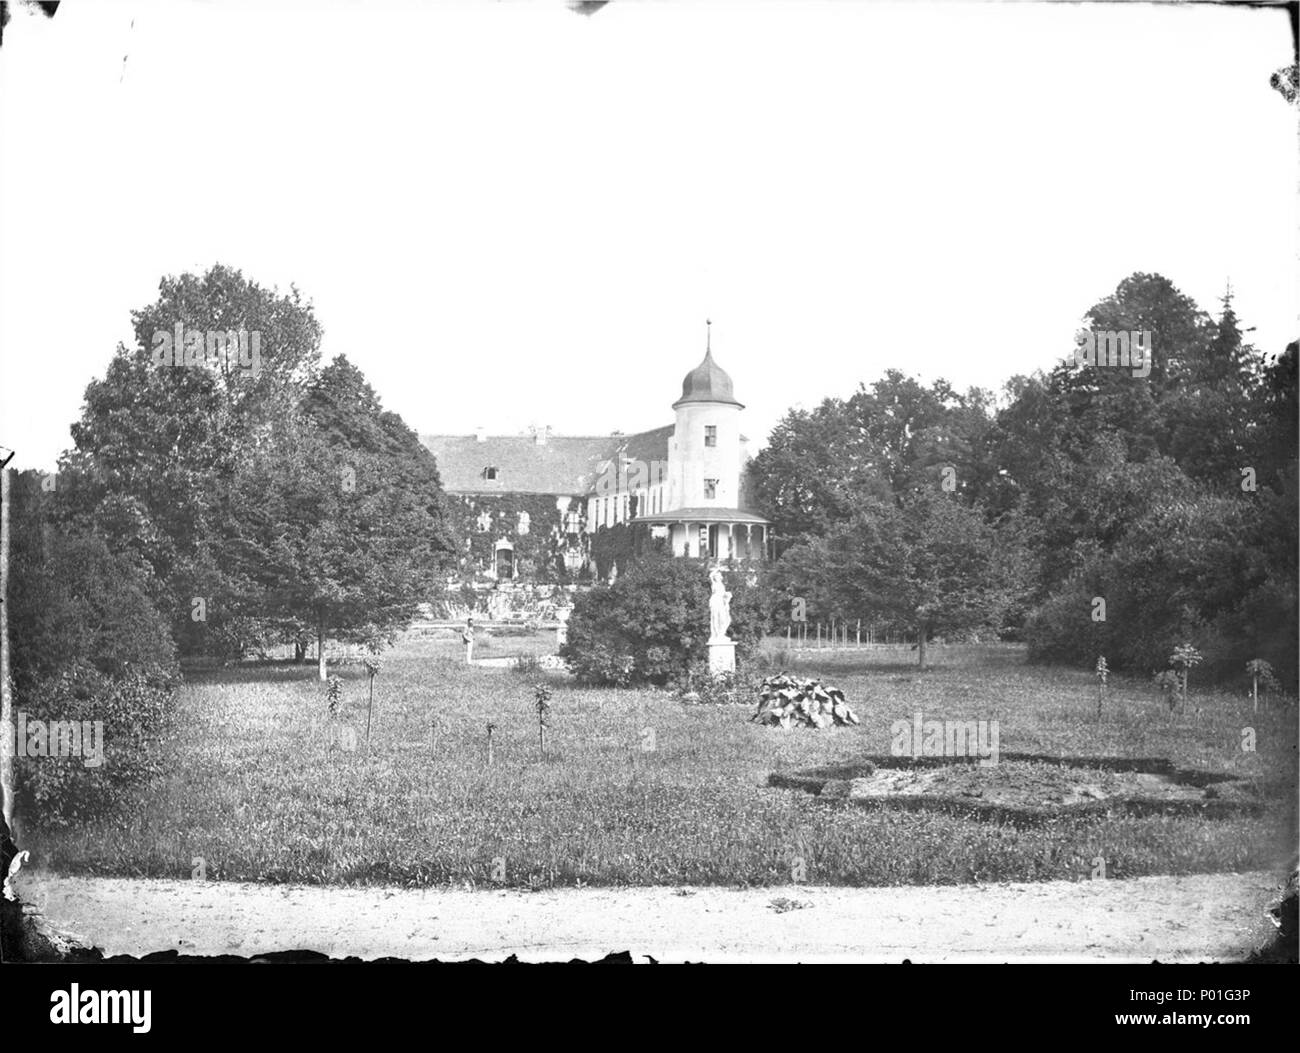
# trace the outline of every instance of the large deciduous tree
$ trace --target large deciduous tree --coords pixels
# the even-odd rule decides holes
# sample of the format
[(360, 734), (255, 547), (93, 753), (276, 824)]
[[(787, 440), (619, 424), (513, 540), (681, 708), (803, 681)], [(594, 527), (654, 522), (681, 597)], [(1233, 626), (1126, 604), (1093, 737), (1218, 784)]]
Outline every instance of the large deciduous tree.
[[(1036, 609), (1025, 628), (1033, 655), (1090, 665), (1104, 652), (1114, 668), (1146, 672), (1162, 667), (1175, 644), (1192, 639), (1207, 656), (1206, 673), (1225, 675), (1260, 654), (1293, 677), (1296, 666), (1295, 511), (1296, 396), (1294, 350), (1268, 363), (1246, 342), (1229, 294), (1215, 320), (1160, 275), (1134, 274), (1086, 313), (1093, 331), (1150, 331), (1154, 354), (1149, 376), (1135, 376), (1132, 369), (1062, 363), (1047, 374), (1016, 380), (990, 434), (991, 457), (1001, 483), (993, 507), (1019, 506), (1033, 526), (1038, 578)], [(1106, 621), (1092, 620), (1093, 599), (1106, 600)]]
[(803, 591), (818, 612), (840, 618), (867, 617), (877, 624), (895, 624), (916, 634), (919, 664), (924, 667), (927, 659), (926, 644), (931, 636), (980, 628), (1001, 629), (1004, 613), (1016, 603), (1026, 586), (1027, 571), (1016, 525), (1010, 520), (997, 527), (955, 494), (928, 487), (911, 492), (898, 501), (874, 502), (859, 510), (849, 522), (838, 525), (824, 537), (809, 539), (785, 553), (775, 574), (777, 591)]
[[(57, 490), (60, 528), (92, 532), (144, 573), (150, 597), (167, 617), (181, 654), (240, 655), (246, 648), (316, 636), (323, 670), (325, 637), (378, 643), (407, 621), (418, 603), (430, 597), (450, 544), (444, 522), (442, 493), (434, 459), (400, 418), (384, 410), (358, 370), (341, 357), (322, 372), (319, 360), (321, 328), (295, 288), (286, 295), (264, 288), (219, 264), (205, 274), (165, 278), (157, 302), (134, 313), (135, 346), (118, 348), (104, 378), (89, 384), (82, 418), (72, 427), (75, 446), (61, 461)], [(258, 332), (257, 358), (219, 353), (224, 335)], [(170, 345), (180, 359), (158, 352)]]
[[(321, 331), (311, 308), (294, 289), (283, 295), (244, 278), (237, 270), (218, 264), (205, 274), (163, 278), (158, 301), (133, 313), (134, 345), (119, 345), (104, 377), (88, 384), (82, 416), (71, 428), (75, 446), (59, 461), (57, 516), (64, 530), (87, 528), (146, 569), (152, 597), (168, 619), (182, 653), (218, 650), (232, 653), (259, 627), (238, 623), (232, 612), (250, 607), (241, 590), (248, 584), (233, 574), (223, 545), (242, 510), (231, 505), (231, 489), (236, 477), (276, 424), (293, 414), (318, 366)], [(207, 333), (259, 332), (259, 358), (255, 372), (222, 355), (207, 356)], [(178, 325), (184, 334), (198, 334), (204, 345), (204, 359), (190, 364), (158, 361), (160, 336), (174, 340)], [(196, 601), (202, 601), (203, 618), (194, 618)]]
[[(1163, 663), (1173, 638), (1193, 634), (1217, 671), (1266, 653), (1278, 668), (1295, 670), (1296, 587), (1294, 582), (1296, 498), (1296, 344), (1267, 364), (1248, 342), (1229, 293), (1214, 319), (1162, 275), (1136, 273), (1083, 313), (1084, 325), (1095, 334), (1136, 333), (1153, 354), (1150, 363), (1080, 364), (1072, 347), (1058, 348), (1055, 368), (1007, 382), (1000, 410), (990, 419), (991, 399), (978, 391), (959, 398), (941, 382), (928, 389), (893, 372), (850, 398), (786, 417), (752, 467), (752, 493), (786, 538), (795, 541), (777, 567), (783, 593), (806, 592), (821, 616), (847, 617), (870, 596), (863, 614), (891, 611), (918, 624), (941, 593), (951, 593), (951, 610), (996, 609), (999, 587), (1010, 587), (1008, 618), (1019, 624), (1036, 607), (1027, 627), (1033, 653), (1094, 664), (1100, 648), (1121, 668)], [(908, 495), (935, 492), (945, 467), (971, 531), (983, 520), (998, 538), (1013, 538), (1001, 571), (971, 578), (971, 592), (956, 579), (926, 579), (924, 568), (946, 566), (945, 545), (989, 570), (967, 537)], [(1111, 600), (1108, 625), (1093, 627), (1090, 599), (1103, 594)], [(913, 519), (911, 539), (893, 524)], [(1229, 555), (1233, 544), (1255, 556)]]
[(851, 521), (864, 502), (894, 499), (918, 487), (942, 484), (946, 468), (951, 491), (970, 495), (986, 484), (983, 437), (991, 422), (991, 395), (976, 388), (962, 395), (941, 379), (928, 387), (893, 369), (869, 388), (863, 386), (847, 400), (829, 398), (812, 411), (792, 410), (775, 428), (768, 444), (748, 466), (748, 486), (754, 502), (772, 521), (773, 531), (784, 547), (831, 532), (836, 526)]
[(454, 545), (448, 530), (436, 460), (397, 415), (386, 412), (358, 369), (341, 356), (321, 372), (293, 418), (277, 427), (271, 440), (256, 451), (236, 485), (237, 505), (247, 511), (231, 544), (240, 573), (254, 584), (255, 608), (293, 638), (309, 631), (317, 640), (319, 677), (324, 680), (326, 637), (375, 645), (409, 623), (419, 604), (433, 597), (453, 559)]

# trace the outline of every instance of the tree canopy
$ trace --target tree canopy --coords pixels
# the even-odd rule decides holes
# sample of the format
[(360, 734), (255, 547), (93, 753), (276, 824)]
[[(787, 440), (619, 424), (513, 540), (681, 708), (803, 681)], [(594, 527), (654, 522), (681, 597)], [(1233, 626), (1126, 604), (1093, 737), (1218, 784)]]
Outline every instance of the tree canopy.
[[(1260, 655), (1296, 674), (1296, 343), (1268, 360), (1249, 344), (1228, 292), (1213, 318), (1161, 275), (1136, 273), (1082, 314), (1088, 331), (1136, 333), (1152, 351), (1148, 370), (1078, 364), (1072, 347), (1055, 349), (1056, 364), (1029, 377), (1012, 377), (998, 398), (977, 389), (960, 396), (941, 380), (928, 386), (893, 371), (844, 400), (829, 398), (814, 410), (789, 412), (751, 466), (751, 491), (786, 549), (777, 572), (787, 592), (803, 584), (830, 615), (858, 612), (879, 624), (904, 615), (915, 625), (973, 626), (976, 611), (1013, 633), (1026, 624), (1035, 654), (1091, 662), (1106, 647), (1116, 668), (1160, 665), (1173, 638), (1198, 637), (1221, 670)], [(1091, 621), (1091, 598), (1104, 592), (1112, 598), (1110, 637)]]
[[(90, 382), (81, 417), (72, 427), (75, 446), (61, 458), (51, 519), (63, 533), (89, 532), (142, 573), (149, 598), (167, 620), (180, 653), (238, 656), (246, 650), (314, 635), (378, 643), (409, 619), (417, 604), (429, 598), (450, 550), (441, 486), (433, 457), (398, 416), (386, 411), (359, 371), (342, 356), (322, 370), (319, 349), (322, 332), (311, 305), (293, 288), (287, 295), (263, 288), (231, 268), (216, 264), (205, 274), (164, 278), (156, 302), (133, 313), (134, 346), (119, 346), (103, 378)], [(173, 344), (180, 357), (159, 353)]]
[(410, 622), (418, 605), (434, 595), (452, 559), (454, 544), (446, 527), (442, 492), (434, 458), (397, 415), (384, 411), (377, 396), (356, 367), (340, 355), (313, 382), (298, 414), (275, 429), (271, 440), (255, 453), (235, 484), (235, 504), (244, 511), (229, 545), (240, 576), (251, 583), (251, 611), (278, 626), (281, 635), (297, 639), (308, 631), (317, 639), (319, 676), (325, 678), (324, 643), (326, 636), (376, 645)]

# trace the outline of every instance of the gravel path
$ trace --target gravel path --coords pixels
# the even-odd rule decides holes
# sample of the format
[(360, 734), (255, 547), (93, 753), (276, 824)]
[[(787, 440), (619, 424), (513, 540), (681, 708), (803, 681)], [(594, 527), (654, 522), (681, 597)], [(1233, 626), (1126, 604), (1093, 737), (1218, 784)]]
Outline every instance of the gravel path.
[(1267, 942), (1275, 931), (1264, 912), (1279, 888), (1275, 876), (1259, 873), (923, 888), (853, 888), (801, 886), (742, 890), (712, 887), (565, 889), (545, 891), (309, 887), (166, 880), (65, 877), (25, 872), (15, 880), (23, 900), (40, 906), (50, 924), (93, 943), (109, 955), (175, 949), (188, 954), (251, 954), (307, 948), (336, 956), (501, 960), (513, 954), (526, 961), (590, 959), (626, 949), (640, 962), (647, 954), (661, 961), (1059, 961), (1182, 961), (1239, 959)]

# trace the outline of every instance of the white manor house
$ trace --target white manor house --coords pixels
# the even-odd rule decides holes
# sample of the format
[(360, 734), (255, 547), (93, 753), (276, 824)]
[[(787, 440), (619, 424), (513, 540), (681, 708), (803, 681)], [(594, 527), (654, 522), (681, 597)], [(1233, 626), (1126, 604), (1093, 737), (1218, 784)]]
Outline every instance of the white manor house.
[(420, 439), (435, 456), (445, 491), (460, 500), (466, 512), (464, 545), (475, 571), (498, 580), (526, 579), (534, 575), (540, 562), (575, 574), (591, 567), (593, 540), (603, 531), (635, 531), (642, 536), (665, 541), (674, 555), (717, 559), (760, 560), (768, 557), (771, 541), (768, 521), (747, 507), (744, 478), (748, 442), (740, 430), (743, 406), (735, 397), (731, 377), (715, 362), (707, 340), (705, 357), (683, 380), (680, 397), (673, 403), (675, 423), (651, 431), (600, 436), (562, 436), (543, 428), (521, 436), (427, 435)]

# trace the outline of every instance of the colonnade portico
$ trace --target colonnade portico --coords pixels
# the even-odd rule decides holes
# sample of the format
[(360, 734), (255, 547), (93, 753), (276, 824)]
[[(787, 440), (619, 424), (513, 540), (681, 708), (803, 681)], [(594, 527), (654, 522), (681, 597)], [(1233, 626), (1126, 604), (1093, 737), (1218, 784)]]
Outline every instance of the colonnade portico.
[(736, 509), (702, 508), (698, 509), (684, 509), (636, 517), (632, 522), (649, 526), (652, 535), (665, 536), (673, 556), (721, 559), (763, 560), (769, 557), (769, 522), (757, 515)]

